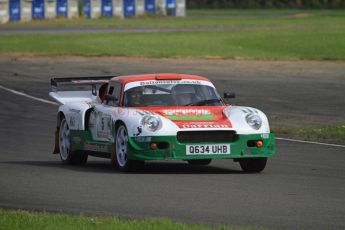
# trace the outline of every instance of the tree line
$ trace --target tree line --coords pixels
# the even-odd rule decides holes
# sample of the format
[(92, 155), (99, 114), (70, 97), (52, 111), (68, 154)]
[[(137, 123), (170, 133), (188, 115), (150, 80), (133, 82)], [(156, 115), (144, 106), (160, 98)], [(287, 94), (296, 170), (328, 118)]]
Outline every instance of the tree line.
[(188, 8), (298, 8), (307, 9), (328, 8), (332, 9), (339, 8), (345, 9), (345, 0), (186, 0)]

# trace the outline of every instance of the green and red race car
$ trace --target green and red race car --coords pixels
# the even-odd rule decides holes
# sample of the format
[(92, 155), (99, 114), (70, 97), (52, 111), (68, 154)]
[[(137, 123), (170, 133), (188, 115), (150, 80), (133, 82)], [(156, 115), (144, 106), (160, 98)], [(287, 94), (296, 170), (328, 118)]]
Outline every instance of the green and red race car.
[[(53, 78), (51, 82), (53, 89), (49, 95), (61, 104), (57, 116), (57, 126), (54, 153), (59, 153), (62, 162), (72, 164), (85, 164), (89, 155), (100, 157), (110, 158), (112, 163), (122, 171), (132, 170), (143, 166), (145, 161), (156, 160), (183, 160), (193, 165), (207, 165), (214, 159), (232, 159), (238, 162), (243, 170), (249, 172), (261, 172), (266, 166), (267, 158), (275, 154), (275, 141), (274, 134), (270, 133), (270, 128), (266, 115), (256, 108), (227, 105), (219, 95), (211, 81), (204, 77), (180, 74), (146, 74), (113, 77), (61, 78)], [(88, 85), (92, 86), (90, 90), (80, 90), (60, 91), (59, 87), (64, 85), (75, 86)], [(235, 97), (230, 93), (225, 93), (224, 98)]]

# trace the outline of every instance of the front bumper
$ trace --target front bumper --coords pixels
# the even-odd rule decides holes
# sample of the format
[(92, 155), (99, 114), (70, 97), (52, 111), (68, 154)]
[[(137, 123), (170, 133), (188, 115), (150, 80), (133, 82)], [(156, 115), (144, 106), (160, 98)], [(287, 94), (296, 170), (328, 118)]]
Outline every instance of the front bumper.
[[(174, 159), (185, 160), (208, 159), (250, 158), (265, 157), (269, 157), (274, 155), (276, 151), (275, 144), (275, 137), (273, 133), (269, 134), (261, 134), (239, 135), (236, 141), (227, 143), (222, 142), (221, 144), (229, 144), (231, 150), (230, 154), (186, 155), (186, 145), (191, 144), (197, 144), (195, 143), (180, 143), (175, 136), (163, 136), (141, 137), (130, 137), (128, 144), (129, 152), (129, 158), (135, 160), (163, 160)], [(256, 141), (259, 140), (263, 141), (263, 146), (260, 148), (255, 146), (253, 147), (248, 143), (251, 141)], [(151, 143), (163, 143), (161, 148), (153, 149), (149, 148)], [(199, 144), (219, 144), (221, 143), (204, 142), (206, 143), (196, 143)]]

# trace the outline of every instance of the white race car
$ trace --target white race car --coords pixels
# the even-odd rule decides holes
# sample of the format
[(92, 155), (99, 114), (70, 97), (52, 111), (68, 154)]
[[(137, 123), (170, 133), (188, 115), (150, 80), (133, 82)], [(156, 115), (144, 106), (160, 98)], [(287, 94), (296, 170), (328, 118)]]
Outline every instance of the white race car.
[[(208, 165), (212, 159), (232, 159), (238, 162), (243, 170), (249, 172), (261, 172), (266, 166), (267, 158), (275, 154), (275, 141), (274, 134), (270, 133), (269, 123), (265, 114), (259, 110), (254, 108), (228, 105), (218, 94), (213, 84), (206, 78), (198, 76), (177, 74), (148, 74), (113, 77), (57, 78), (51, 79), (52, 88), (51, 97), (61, 104), (58, 111), (54, 153), (59, 153), (63, 163), (74, 164), (85, 164), (89, 155), (100, 157), (110, 158), (113, 165), (123, 171), (132, 170), (143, 166), (145, 161), (152, 160), (184, 160), (193, 165)], [(66, 84), (75, 88), (88, 84), (91, 90), (73, 91), (62, 91), (58, 89)], [(232, 98), (235, 94), (225, 93), (224, 98)]]

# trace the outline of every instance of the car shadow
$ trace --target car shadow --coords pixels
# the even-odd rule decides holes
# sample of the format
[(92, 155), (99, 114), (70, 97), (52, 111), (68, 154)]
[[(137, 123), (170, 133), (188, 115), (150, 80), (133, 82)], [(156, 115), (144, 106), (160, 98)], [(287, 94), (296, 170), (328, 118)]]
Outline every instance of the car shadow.
[(246, 173), (240, 170), (230, 169), (215, 166), (211, 164), (206, 166), (202, 166), (190, 165), (186, 162), (146, 162), (144, 168), (128, 172), (121, 172), (115, 169), (109, 162), (105, 161), (88, 161), (85, 165), (81, 166), (77, 165), (68, 165), (64, 164), (59, 161), (7, 161), (5, 162), (0, 162), (0, 163), (5, 164), (23, 165), (30, 166), (43, 167), (64, 169), (76, 171), (80, 172), (99, 173), (112, 173), (135, 174), (244, 174)]

